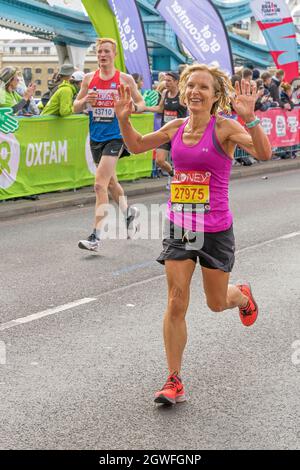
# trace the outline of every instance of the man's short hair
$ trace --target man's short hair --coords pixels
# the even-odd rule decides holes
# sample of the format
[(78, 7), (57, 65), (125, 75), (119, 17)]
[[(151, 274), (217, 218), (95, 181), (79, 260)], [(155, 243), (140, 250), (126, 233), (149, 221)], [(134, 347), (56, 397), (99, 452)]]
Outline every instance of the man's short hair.
[(175, 81), (179, 81), (179, 77), (180, 78), (178, 73), (177, 72), (169, 71), (170, 72), (166, 72), (165, 75), (165, 76), (169, 76), (175, 80)]
[(270, 79), (272, 77), (271, 73), (270, 73), (266, 71), (267, 72), (264, 72), (262, 73), (260, 78), (264, 81)]
[(114, 39), (110, 38), (98, 38), (96, 41), (96, 49), (98, 49), (100, 45), (102, 45), (104, 43), (111, 43), (114, 47), (115, 53), (117, 50), (117, 43)]
[(242, 73), (242, 77), (244, 78), (251, 77), (252, 79), (252, 74), (253, 74), (252, 70), (248, 69), (250, 68), (245, 68)]

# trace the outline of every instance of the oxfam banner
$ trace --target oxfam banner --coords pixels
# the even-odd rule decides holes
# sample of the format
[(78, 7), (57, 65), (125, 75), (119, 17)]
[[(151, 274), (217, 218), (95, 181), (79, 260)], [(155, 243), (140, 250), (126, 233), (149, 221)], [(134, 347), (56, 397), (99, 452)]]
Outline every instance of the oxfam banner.
[[(86, 116), (79, 115), (66, 118), (45, 117), (41, 118), (21, 118), (19, 128), (15, 134), (5, 134), (0, 132), (0, 200), (29, 195), (76, 188), (92, 185), (96, 169), (91, 154), (89, 144), (88, 121)], [(118, 175), (120, 180), (132, 180), (142, 177), (150, 176), (152, 169), (152, 152), (145, 152), (144, 154), (136, 155), (119, 160), (117, 170)], [(133, 115), (132, 122), (135, 128), (143, 134), (153, 131), (153, 114), (145, 114), (143, 115)]]

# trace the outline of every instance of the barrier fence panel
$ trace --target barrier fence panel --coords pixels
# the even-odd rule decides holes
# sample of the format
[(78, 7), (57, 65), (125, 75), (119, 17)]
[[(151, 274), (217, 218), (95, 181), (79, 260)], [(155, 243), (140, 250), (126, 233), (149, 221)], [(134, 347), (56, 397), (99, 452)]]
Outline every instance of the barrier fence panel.
[[(284, 158), (285, 155), (288, 158), (294, 156), (300, 149), (300, 129), (299, 125), (300, 119), (300, 108), (296, 106), (292, 111), (286, 111), (281, 108), (271, 108), (267, 111), (263, 112), (259, 111), (255, 113), (261, 120), (261, 124), (266, 134), (269, 138), (273, 151), (274, 158), (279, 157)], [(237, 148), (235, 154), (235, 158), (238, 162), (242, 158), (250, 156), (243, 149)]]
[[(83, 115), (75, 115), (65, 118), (59, 118), (51, 116), (43, 117), (20, 118), (20, 127), (14, 134), (4, 134), (0, 132), (0, 200), (61, 190), (77, 188), (93, 184), (96, 168), (91, 155), (89, 143), (88, 118)], [(152, 170), (152, 151), (141, 154), (123, 158), (118, 161), (117, 173), (120, 180), (132, 180), (143, 177), (150, 177)], [(153, 131), (153, 113), (138, 115), (132, 115), (132, 124), (140, 133), (144, 134)]]

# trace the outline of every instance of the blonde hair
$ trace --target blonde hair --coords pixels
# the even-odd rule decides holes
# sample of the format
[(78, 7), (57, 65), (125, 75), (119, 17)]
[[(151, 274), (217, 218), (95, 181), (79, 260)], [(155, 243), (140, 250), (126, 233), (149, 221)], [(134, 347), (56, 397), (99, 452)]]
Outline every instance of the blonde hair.
[(193, 64), (195, 65), (188, 66), (182, 73), (180, 77), (179, 84), (180, 100), (181, 104), (185, 105), (187, 83), (192, 73), (202, 71), (210, 73), (213, 78), (214, 87), (215, 95), (218, 99), (213, 105), (210, 112), (214, 115), (221, 111), (226, 113), (230, 113), (231, 107), (230, 96), (234, 89), (232, 86), (230, 79), (225, 72), (214, 66), (208, 66), (205, 64)]
[(99, 46), (103, 44), (104, 43), (111, 43), (114, 47), (114, 51), (117, 52), (117, 43), (114, 39), (110, 38), (98, 38), (96, 41), (96, 51), (99, 47)]

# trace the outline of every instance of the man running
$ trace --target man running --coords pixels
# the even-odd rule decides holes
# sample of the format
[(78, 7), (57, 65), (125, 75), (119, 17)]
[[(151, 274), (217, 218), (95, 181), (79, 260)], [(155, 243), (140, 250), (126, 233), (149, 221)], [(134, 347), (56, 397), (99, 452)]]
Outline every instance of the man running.
[(74, 102), (74, 112), (79, 113), (86, 109), (89, 113), (90, 137), (90, 145), (94, 161), (97, 166), (95, 181), (96, 204), (94, 230), (87, 239), (80, 240), (78, 244), (79, 248), (93, 251), (97, 251), (100, 244), (101, 225), (105, 216), (105, 207), (108, 203), (108, 189), (114, 201), (118, 203), (126, 219), (128, 233), (133, 227), (133, 221), (137, 211), (135, 207), (128, 207), (122, 186), (118, 182), (116, 171), (118, 159), (130, 154), (123, 143), (113, 104), (113, 98), (120, 83), (130, 87), (135, 112), (142, 112), (145, 108), (143, 99), (138, 90), (133, 78), (129, 75), (117, 70), (114, 65), (114, 61), (117, 54), (117, 46), (115, 40), (108, 38), (102, 38), (97, 40), (96, 46), (99, 69), (95, 72), (86, 74), (83, 80), (81, 90)]
[[(187, 108), (180, 103), (179, 96), (179, 87), (178, 89), (179, 75), (175, 72), (167, 72), (165, 75), (165, 89), (162, 94), (161, 100), (157, 106), (150, 107), (146, 107), (146, 111), (149, 111), (162, 114), (161, 127), (170, 122), (178, 118), (183, 118), (187, 116)], [(156, 163), (161, 169), (166, 171), (172, 178), (173, 175), (173, 170), (171, 165), (167, 160), (169, 152), (171, 149), (171, 143), (168, 142), (159, 146), (156, 151)]]

